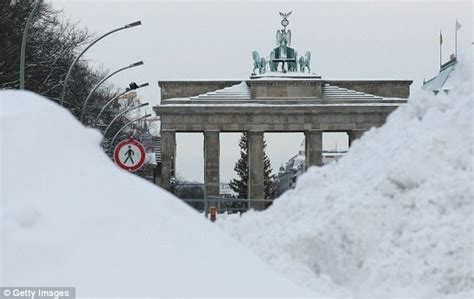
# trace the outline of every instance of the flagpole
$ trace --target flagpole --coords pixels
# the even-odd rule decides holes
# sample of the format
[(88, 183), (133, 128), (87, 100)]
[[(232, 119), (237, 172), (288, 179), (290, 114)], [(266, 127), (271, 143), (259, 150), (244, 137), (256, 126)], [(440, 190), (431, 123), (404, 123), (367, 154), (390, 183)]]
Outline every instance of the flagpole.
[(440, 52), (439, 59), (440, 68), (441, 70), (442, 62), (442, 33), (440, 29), (440, 43), (439, 54)]
[(455, 57), (457, 60), (457, 40), (458, 26), (458, 22), (456, 18), (455, 29)]

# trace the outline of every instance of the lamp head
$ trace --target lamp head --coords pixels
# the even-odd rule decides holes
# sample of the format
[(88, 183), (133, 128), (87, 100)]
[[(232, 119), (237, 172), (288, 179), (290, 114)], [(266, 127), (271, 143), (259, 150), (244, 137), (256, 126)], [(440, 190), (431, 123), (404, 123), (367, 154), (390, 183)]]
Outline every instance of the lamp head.
[(129, 88), (130, 90), (134, 90), (138, 88), (140, 87), (136, 84), (138, 83), (132, 82), (129, 84)]
[(129, 28), (137, 26), (142, 25), (141, 21), (138, 21), (131, 23), (124, 26), (125, 28)]
[(138, 66), (140, 65), (143, 65), (145, 63), (143, 61), (139, 61), (139, 62), (134, 63), (129, 66), (133, 67)]

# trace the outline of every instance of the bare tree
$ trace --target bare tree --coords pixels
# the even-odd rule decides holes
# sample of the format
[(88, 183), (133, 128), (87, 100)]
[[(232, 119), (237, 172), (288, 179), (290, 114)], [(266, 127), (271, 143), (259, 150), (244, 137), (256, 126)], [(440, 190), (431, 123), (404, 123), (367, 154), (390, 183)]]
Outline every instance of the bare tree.
[[(28, 37), (26, 52), (25, 88), (57, 102), (61, 93), (63, 81), (70, 65), (84, 47), (92, 41), (94, 36), (86, 30), (71, 22), (62, 20), (62, 12), (54, 9), (51, 4), (42, 2), (32, 22)], [(16, 1), (1, 1), (0, 6), (0, 76), (0, 89), (19, 89), (19, 78), (20, 52), (22, 35), (28, 16), (33, 8), (34, 2), (30, 0), (20, 0)], [(100, 71), (92, 69), (85, 60), (80, 60), (73, 69), (69, 83), (64, 106), (77, 118), (81, 113), (84, 100), (95, 85), (106, 75), (106, 71)], [(118, 93), (117, 88), (105, 84), (95, 92), (84, 112), (83, 124), (95, 127), (95, 120), (102, 106)], [(108, 124), (116, 115), (129, 106), (136, 103), (140, 100), (136, 98), (132, 101), (113, 105), (107, 109), (100, 119), (103, 124)], [(111, 136), (105, 136), (105, 143), (109, 142), (111, 137), (129, 120), (125, 115), (117, 120), (111, 130)], [(140, 129), (134, 125), (122, 132), (123, 136), (129, 135), (131, 131)]]

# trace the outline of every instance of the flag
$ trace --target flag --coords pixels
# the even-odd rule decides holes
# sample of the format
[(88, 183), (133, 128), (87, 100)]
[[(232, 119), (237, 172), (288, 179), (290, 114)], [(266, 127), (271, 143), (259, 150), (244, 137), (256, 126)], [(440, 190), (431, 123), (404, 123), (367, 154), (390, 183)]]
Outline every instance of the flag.
[(440, 46), (443, 42), (443, 39), (441, 31), (440, 32)]
[(462, 26), (456, 19), (456, 31), (460, 29)]

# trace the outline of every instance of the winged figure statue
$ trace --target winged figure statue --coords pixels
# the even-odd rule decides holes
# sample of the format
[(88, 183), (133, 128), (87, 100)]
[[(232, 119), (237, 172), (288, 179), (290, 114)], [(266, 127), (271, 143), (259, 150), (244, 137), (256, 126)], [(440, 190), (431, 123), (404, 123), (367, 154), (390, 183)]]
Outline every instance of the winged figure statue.
[(287, 46), (291, 46), (291, 30), (277, 30), (276, 37), (276, 45), (279, 46), (283, 44), (284, 42), (286, 45)]
[(279, 12), (280, 16), (283, 16), (281, 17), (285, 19), (288, 18), (292, 13), (292, 11), (291, 11), (287, 13), (285, 13)]

